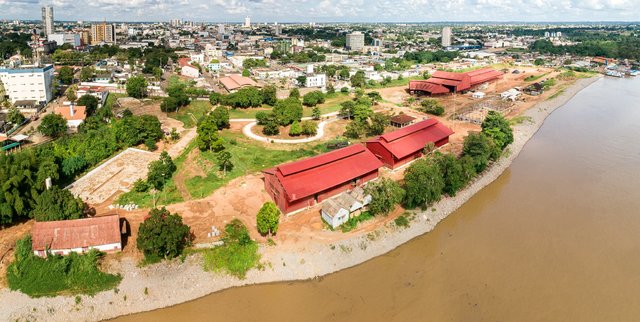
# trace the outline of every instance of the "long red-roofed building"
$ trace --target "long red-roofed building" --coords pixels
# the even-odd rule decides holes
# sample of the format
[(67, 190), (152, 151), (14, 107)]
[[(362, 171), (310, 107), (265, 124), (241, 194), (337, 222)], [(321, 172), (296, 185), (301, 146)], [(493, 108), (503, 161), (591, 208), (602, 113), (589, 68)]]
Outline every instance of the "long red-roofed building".
[(444, 145), (449, 142), (449, 138), (454, 132), (446, 126), (435, 119), (431, 118), (380, 136), (366, 142), (366, 147), (387, 166), (393, 169), (419, 158), (423, 155), (423, 150), (427, 143), (433, 142), (437, 148)]
[(47, 251), (53, 254), (67, 255), (71, 252), (83, 253), (91, 249), (96, 249), (105, 252), (116, 252), (122, 250), (121, 239), (120, 219), (118, 215), (111, 215), (73, 220), (52, 221), (42, 222), (35, 222), (32, 228), (32, 248), (35, 255), (43, 257), (47, 257)]
[(409, 82), (409, 90), (412, 92), (420, 92), (434, 95), (465, 91), (475, 86), (501, 78), (503, 73), (492, 68), (484, 68), (468, 72), (462, 73), (439, 71), (434, 72), (428, 80), (414, 80)]
[(381, 161), (363, 145), (357, 144), (310, 158), (295, 162), (285, 164), (263, 171), (265, 178), (265, 189), (283, 213), (288, 213), (314, 205), (340, 193), (361, 185), (377, 177), (379, 168), (383, 166)]

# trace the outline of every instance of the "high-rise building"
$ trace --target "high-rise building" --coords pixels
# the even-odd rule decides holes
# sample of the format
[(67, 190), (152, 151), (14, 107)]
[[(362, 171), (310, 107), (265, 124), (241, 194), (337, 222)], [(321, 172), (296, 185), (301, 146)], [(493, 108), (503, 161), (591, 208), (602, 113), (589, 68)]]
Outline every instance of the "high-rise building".
[(218, 34), (225, 34), (225, 25), (223, 24), (218, 24)]
[(182, 20), (180, 19), (171, 19), (170, 24), (170, 25), (174, 27), (178, 27), (182, 25)]
[(91, 45), (97, 45), (102, 43), (111, 44), (116, 44), (116, 28), (114, 24), (108, 24), (105, 22), (98, 24), (92, 24), (91, 29)]
[(442, 32), (442, 38), (441, 43), (443, 47), (447, 47), (451, 46), (452, 42), (452, 32), (451, 27), (443, 27)]
[(91, 35), (90, 31), (86, 30), (83, 30), (80, 35), (81, 35), (81, 45), (83, 46), (90, 45), (91, 43)]
[(348, 50), (357, 51), (361, 51), (364, 47), (364, 43), (365, 35), (360, 32), (352, 32), (354, 33), (347, 34), (346, 37), (346, 47)]
[(250, 17), (245, 17), (244, 23), (243, 27), (248, 28), (250, 28), (251, 24), (251, 20)]
[(43, 28), (47, 36), (53, 33), (54, 31), (54, 24), (53, 7), (51, 6), (46, 6), (42, 7), (42, 16)]

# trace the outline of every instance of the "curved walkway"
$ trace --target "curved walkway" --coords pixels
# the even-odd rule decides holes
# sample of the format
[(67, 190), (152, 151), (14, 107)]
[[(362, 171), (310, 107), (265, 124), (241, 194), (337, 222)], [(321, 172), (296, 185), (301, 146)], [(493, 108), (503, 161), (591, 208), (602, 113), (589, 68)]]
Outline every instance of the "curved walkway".
[[(296, 144), (312, 142), (321, 138), (324, 136), (324, 127), (328, 124), (339, 119), (337, 116), (339, 112), (333, 112), (326, 114), (322, 115), (322, 117), (332, 117), (332, 118), (322, 121), (318, 125), (317, 132), (315, 136), (298, 139), (278, 139), (265, 137), (254, 133), (252, 130), (255, 125), (257, 125), (256, 121), (252, 119), (233, 119), (229, 121), (242, 122), (250, 121), (250, 123), (244, 126), (242, 130), (243, 134), (248, 137), (255, 140), (268, 143), (275, 143)], [(311, 120), (311, 117), (305, 117), (301, 120)]]

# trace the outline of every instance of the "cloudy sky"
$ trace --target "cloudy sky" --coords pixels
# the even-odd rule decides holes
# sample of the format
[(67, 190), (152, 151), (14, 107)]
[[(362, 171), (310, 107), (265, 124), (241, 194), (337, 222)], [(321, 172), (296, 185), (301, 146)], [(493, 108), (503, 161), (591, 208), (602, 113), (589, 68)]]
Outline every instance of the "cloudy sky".
[(40, 19), (40, 6), (47, 4), (54, 5), (54, 15), (56, 20), (100, 20), (104, 19), (116, 21), (167, 21), (172, 18), (180, 18), (185, 20), (219, 22), (238, 22), (248, 15), (256, 22), (426, 22), (451, 21), (638, 21), (640, 17), (640, 0), (91, 0), (87, 1), (67, 0), (0, 0), (0, 19)]

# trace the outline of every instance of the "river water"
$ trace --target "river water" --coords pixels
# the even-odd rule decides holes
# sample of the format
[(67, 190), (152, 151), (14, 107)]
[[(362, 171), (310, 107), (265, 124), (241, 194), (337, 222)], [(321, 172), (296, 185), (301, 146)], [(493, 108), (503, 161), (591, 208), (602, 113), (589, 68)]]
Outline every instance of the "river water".
[(507, 171), (458, 210), (440, 223), (434, 231), (415, 239), (391, 252), (360, 265), (313, 281), (268, 284), (226, 290), (191, 302), (160, 310), (121, 318), (127, 321), (426, 321), (640, 321), (640, 122), (640, 79), (607, 79), (594, 83), (552, 114)]

